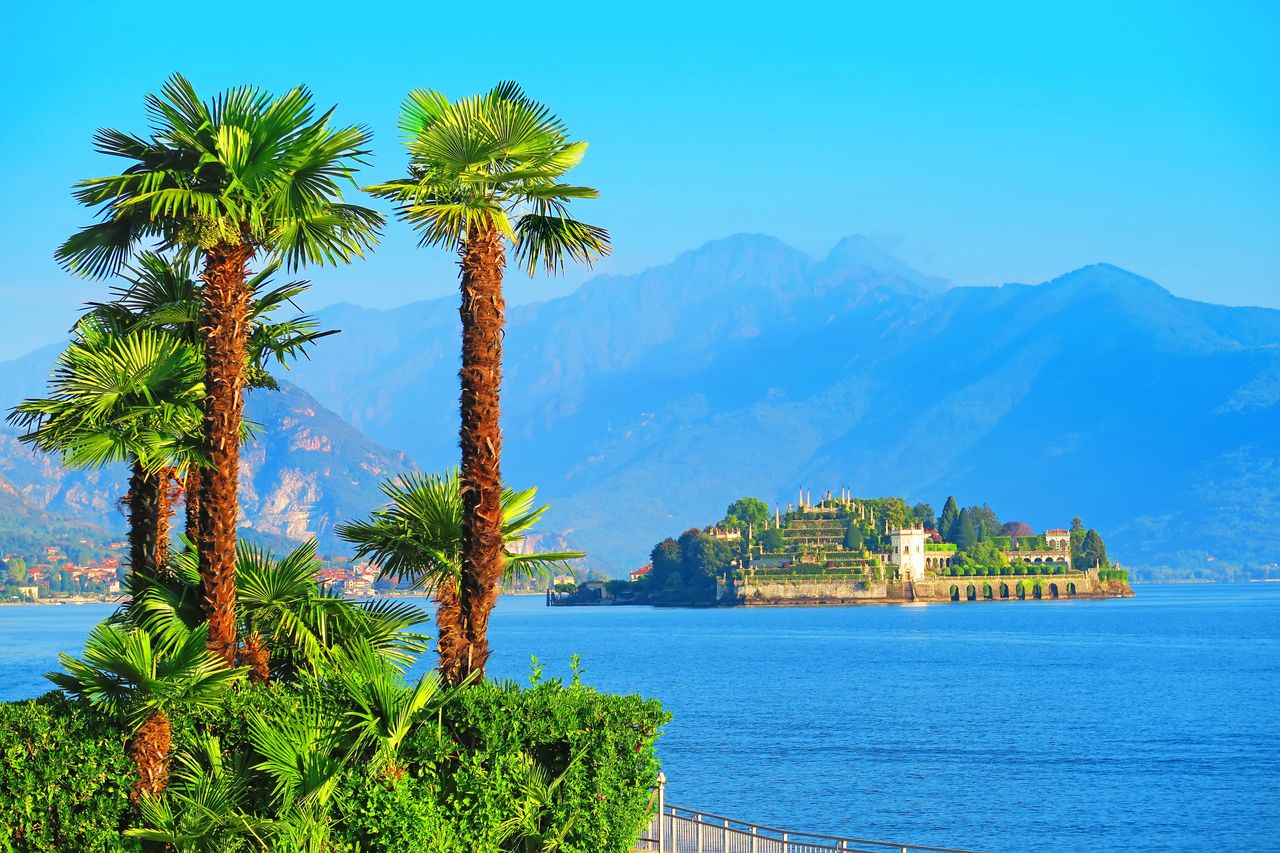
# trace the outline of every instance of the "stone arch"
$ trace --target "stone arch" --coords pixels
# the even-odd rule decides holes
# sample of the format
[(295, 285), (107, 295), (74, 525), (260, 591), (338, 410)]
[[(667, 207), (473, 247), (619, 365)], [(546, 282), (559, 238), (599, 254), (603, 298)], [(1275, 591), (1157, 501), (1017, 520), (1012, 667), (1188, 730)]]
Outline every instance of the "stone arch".
[(1049, 586), (1049, 592), (1051, 598), (1055, 599), (1059, 598), (1059, 586), (1055, 583), (1050, 583)]
[(966, 600), (971, 601), (976, 600), (977, 596), (976, 589), (974, 584), (969, 584), (966, 589)]
[(1023, 582), (1019, 581), (1016, 585), (1014, 590), (1015, 596), (1018, 600), (1024, 600), (1026, 596), (1026, 588)]
[(1043, 562), (1042, 558), (1038, 557), (1036, 557), (1032, 562), (1037, 565), (1042, 563)]
[(960, 601), (960, 594), (959, 587), (953, 584), (950, 588), (950, 592), (949, 593), (951, 601)]
[(1023, 557), (1023, 562), (1026, 563), (1031, 563), (1032, 559), (1029, 557)]
[(1000, 585), (1000, 599), (1008, 599), (1010, 595), (1009, 587), (1007, 583), (1002, 582)]
[(1075, 596), (1077, 593), (1076, 586), (1074, 582), (1068, 582), (1066, 586), (1066, 591), (1068, 596)]
[(993, 586), (989, 583), (984, 583), (983, 588), (983, 594), (982, 596), (984, 600), (993, 600), (994, 596)]
[(1032, 595), (1035, 600), (1040, 600), (1043, 596), (1043, 586), (1039, 583), (1035, 583), (1032, 588)]

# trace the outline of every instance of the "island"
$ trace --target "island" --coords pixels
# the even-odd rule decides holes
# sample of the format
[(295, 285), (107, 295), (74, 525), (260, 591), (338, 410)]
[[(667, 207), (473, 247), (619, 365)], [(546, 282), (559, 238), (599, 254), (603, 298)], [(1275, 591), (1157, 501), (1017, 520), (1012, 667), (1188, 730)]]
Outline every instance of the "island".
[(721, 521), (662, 541), (653, 548), (648, 563), (630, 573), (630, 580), (594, 581), (580, 585), (561, 577), (547, 591), (547, 605), (649, 604), (671, 606), (766, 606), (936, 602), (1019, 601), (1133, 597), (1126, 570), (1109, 560), (1101, 535), (1076, 517), (1069, 527), (1038, 532), (1022, 521), (1001, 522), (988, 504), (961, 508), (951, 496), (938, 516), (927, 502), (910, 506), (901, 497), (857, 498), (846, 489), (813, 500), (810, 491), (801, 490), (795, 503), (769, 509), (762, 500), (746, 497), (731, 503)]

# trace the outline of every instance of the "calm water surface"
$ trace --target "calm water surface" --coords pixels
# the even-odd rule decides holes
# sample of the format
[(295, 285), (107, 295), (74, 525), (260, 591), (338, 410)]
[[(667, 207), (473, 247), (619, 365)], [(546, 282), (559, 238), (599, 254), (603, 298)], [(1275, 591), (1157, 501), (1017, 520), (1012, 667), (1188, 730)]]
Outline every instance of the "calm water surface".
[[(1139, 587), (1137, 600), (1026, 602), (744, 610), (666, 610), (643, 608), (545, 608), (537, 597), (504, 597), (492, 623), (496, 674), (524, 679), (531, 653), (543, 660), (548, 674), (567, 674), (569, 655), (582, 654), (588, 683), (601, 689), (659, 697), (676, 716), (659, 745), (673, 803), (783, 827), (1000, 851), (1065, 851), (1280, 850), (1280, 584)], [(0, 700), (36, 695), (48, 686), (39, 675), (55, 667), (57, 650), (78, 650), (89, 627), (111, 610), (108, 606), (0, 607)]]

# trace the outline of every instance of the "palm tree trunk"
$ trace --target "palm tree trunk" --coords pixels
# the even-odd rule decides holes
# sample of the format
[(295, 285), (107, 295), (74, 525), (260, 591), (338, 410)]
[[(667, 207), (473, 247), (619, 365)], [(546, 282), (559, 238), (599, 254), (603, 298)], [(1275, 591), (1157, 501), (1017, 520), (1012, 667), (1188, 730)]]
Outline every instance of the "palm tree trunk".
[(130, 562), (132, 572), (153, 578), (158, 576), (157, 550), (160, 537), (162, 495), (164, 488), (160, 475), (146, 470), (136, 458), (132, 464), (128, 499)]
[(144, 795), (158, 794), (166, 788), (169, 780), (168, 761), (172, 743), (172, 728), (170, 720), (163, 711), (157, 711), (148, 718), (129, 739), (127, 749), (137, 769), (138, 777), (131, 790), (130, 798), (136, 805)]
[(469, 659), (465, 626), (457, 584), (451, 577), (443, 580), (436, 586), (433, 597), (436, 603), (437, 646), (442, 681), (451, 687), (460, 684), (464, 678), (464, 662)]
[(185, 534), (190, 543), (197, 544), (200, 538), (200, 528), (199, 517), (201, 501), (202, 484), (201, 469), (193, 464), (188, 469), (183, 482), (183, 490), (185, 509)]
[(505, 254), (501, 236), (494, 228), (472, 230), (460, 252), (462, 348), (461, 387), (461, 457), (460, 488), (463, 505), (462, 549), (462, 574), (459, 592), (465, 647), (458, 652), (466, 656), (457, 661), (458, 676), (483, 679), (488, 656), (487, 629), (491, 612), (496, 602), (504, 565), (501, 500), (502, 484), (500, 465), (501, 448), (500, 399), (503, 330), (505, 307), (502, 285)]
[(173, 511), (175, 472), (173, 468), (164, 468), (158, 476), (159, 482), (156, 521), (156, 532), (153, 558), (157, 574), (166, 574), (168, 567), (172, 517)]
[(220, 245), (206, 252), (201, 291), (202, 331), (206, 393), (201, 451), (210, 464), (202, 476), (204, 489), (200, 500), (198, 553), (202, 590), (202, 606), (210, 624), (208, 649), (233, 667), (236, 659), (235, 580), (238, 513), (239, 437), (243, 413), (245, 372), (251, 298), (246, 285), (246, 266), (253, 254), (252, 246), (244, 245)]

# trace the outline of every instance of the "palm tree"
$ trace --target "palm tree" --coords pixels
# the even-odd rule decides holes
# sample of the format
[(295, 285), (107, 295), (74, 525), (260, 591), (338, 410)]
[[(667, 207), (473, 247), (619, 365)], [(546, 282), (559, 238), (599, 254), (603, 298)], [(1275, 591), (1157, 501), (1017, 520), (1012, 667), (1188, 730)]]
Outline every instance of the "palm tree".
[(67, 692), (100, 706), (126, 723), (131, 733), (127, 748), (139, 774), (131, 795), (134, 802), (164, 790), (168, 781), (168, 759), (172, 742), (171, 713), (216, 708), (224, 692), (244, 673), (227, 667), (207, 650), (207, 625), (176, 636), (158, 637), (141, 628), (126, 629), (105, 623), (97, 625), (87, 637), (83, 661), (64, 654), (58, 655), (66, 671), (45, 676)]
[[(410, 629), (427, 621), (427, 612), (409, 602), (388, 600), (351, 602), (316, 584), (316, 543), (312, 539), (278, 560), (260, 547), (241, 541), (238, 546), (237, 631), (248, 638), (241, 653), (252, 681), (266, 681), (273, 678), (295, 679), (301, 672), (315, 672), (325, 667), (334, 650), (358, 644), (369, 647), (394, 664), (407, 665), (428, 646), (424, 636)], [(198, 555), (188, 552), (173, 556), (170, 573), (160, 578), (129, 578), (130, 602), (122, 612), (123, 620), (162, 636), (182, 635), (200, 624)]]
[(342, 189), (366, 154), (370, 135), (363, 127), (332, 128), (330, 111), (317, 116), (309, 90), (298, 87), (277, 98), (252, 87), (236, 87), (203, 102), (187, 79), (174, 74), (157, 95), (146, 96), (152, 127), (146, 138), (111, 129), (96, 132), (96, 149), (131, 163), (122, 173), (80, 182), (74, 195), (83, 204), (97, 210), (100, 221), (81, 230), (60, 247), (56, 256), (72, 272), (98, 278), (116, 273), (144, 241), (157, 242), (161, 249), (196, 248), (202, 257), (200, 322), (206, 385), (200, 454), (209, 462), (202, 479), (199, 533), (203, 605), (210, 621), (209, 647), (230, 665), (235, 661), (235, 549), (238, 508), (239, 446), (250, 327), (249, 265), (260, 253), (289, 267), (350, 261), (374, 244), (383, 219), (374, 211), (343, 202)]
[(186, 437), (198, 431), (204, 386), (198, 349), (162, 330), (141, 328), (126, 331), (111, 321), (91, 315), (77, 323), (70, 346), (60, 355), (50, 378), (48, 398), (25, 400), (7, 416), (10, 422), (30, 430), (20, 439), (43, 451), (61, 454), (65, 463), (75, 467), (98, 467), (113, 462), (128, 461), (131, 471), (127, 498), (131, 567), (133, 572), (155, 577), (167, 561), (170, 477), (173, 467), (189, 464), (191, 448)]
[[(380, 486), (391, 503), (373, 512), (369, 520), (336, 525), (335, 533), (356, 546), (356, 559), (368, 559), (379, 565), (381, 576), (411, 582), (414, 587), (430, 593), (436, 603), (437, 647), (442, 677), (447, 685), (460, 685), (479, 671), (474, 663), (488, 656), (487, 644), (477, 649), (467, 630), (459, 594), (463, 584), (464, 506), (457, 472), (452, 470), (442, 475), (409, 474)], [(583, 557), (581, 552), (520, 553), (526, 536), (548, 507), (532, 508), (537, 489), (518, 491), (503, 488), (500, 500), (500, 519), (503, 542), (503, 569), (507, 579), (520, 574), (544, 574), (566, 560)]]
[[(148, 251), (120, 273), (123, 283), (112, 288), (113, 301), (89, 303), (90, 312), (126, 329), (143, 326), (161, 329), (200, 350), (200, 300), (197, 258), (191, 253), (167, 255)], [(250, 295), (247, 387), (278, 389), (278, 384), (267, 368), (272, 360), (287, 369), (291, 360), (308, 354), (309, 346), (338, 330), (322, 330), (316, 318), (304, 313), (285, 320), (274, 319), (274, 313), (309, 289), (306, 281), (293, 281), (271, 288), (271, 277), (279, 270), (280, 262), (272, 262), (245, 282)], [(198, 541), (202, 469), (197, 453), (200, 438), (198, 428), (191, 436), (191, 452), (180, 470), (186, 515), (186, 537), (192, 542)]]
[(373, 195), (395, 202), (398, 215), (420, 233), (421, 243), (454, 249), (460, 257), (462, 345), (461, 390), (461, 490), (464, 509), (460, 603), (464, 641), (472, 655), (462, 666), (482, 678), (488, 654), (487, 627), (503, 573), (500, 395), (505, 304), (502, 287), (508, 244), (517, 262), (531, 274), (541, 268), (552, 274), (562, 269), (566, 259), (588, 263), (609, 253), (608, 232), (568, 216), (571, 199), (598, 197), (595, 189), (561, 183), (566, 173), (582, 159), (587, 143), (571, 141), (565, 125), (544, 106), (526, 97), (517, 85), (505, 82), (484, 95), (451, 102), (437, 91), (413, 90), (402, 107), (400, 125), (408, 137), (409, 176), (367, 188)]

